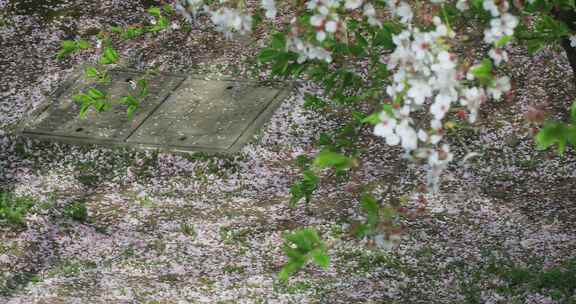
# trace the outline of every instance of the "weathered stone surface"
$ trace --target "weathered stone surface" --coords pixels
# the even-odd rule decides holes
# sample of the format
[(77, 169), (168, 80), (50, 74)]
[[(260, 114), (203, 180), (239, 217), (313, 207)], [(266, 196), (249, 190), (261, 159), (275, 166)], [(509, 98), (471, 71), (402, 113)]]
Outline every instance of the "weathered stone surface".
[[(75, 143), (101, 143), (180, 151), (231, 152), (238, 150), (271, 115), (276, 106), (287, 96), (288, 90), (276, 87), (268, 83), (227, 80), (206, 80), (175, 75), (157, 75), (149, 79), (150, 94), (144, 99), (132, 119), (127, 118), (125, 105), (115, 104), (110, 110), (103, 112), (89, 111), (86, 118), (79, 118), (80, 105), (72, 100), (73, 95), (86, 88), (77, 77), (64, 86), (51, 102), (25, 125), (22, 131), (22, 135), (53, 140), (60, 140)], [(111, 74), (114, 81), (100, 89), (109, 94), (113, 101), (129, 93), (129, 81), (141, 77), (140, 73), (129, 71), (116, 71)]]
[(252, 133), (253, 129), (258, 127), (261, 122), (269, 117), (277, 101), (282, 99), (282, 91), (255, 82), (237, 81), (219, 81), (188, 78), (130, 138), (127, 142), (170, 147), (182, 150), (209, 151), (221, 151), (236, 150)]
[[(183, 77), (159, 75), (151, 77), (148, 81), (149, 88), (149, 95), (141, 101), (140, 106), (132, 119), (128, 118), (125, 105), (114, 103), (113, 107), (105, 112), (89, 111), (84, 119), (79, 116), (80, 105), (72, 100), (72, 96), (86, 89), (86, 85), (79, 80), (74, 80), (70, 82), (68, 87), (51, 102), (47, 106), (42, 113), (33, 119), (23, 130), (23, 134), (45, 136), (49, 137), (92, 142), (124, 142), (140, 125), (168, 96), (182, 81)], [(97, 86), (101, 91), (106, 92), (111, 100), (119, 100), (121, 96), (129, 95), (129, 81), (137, 79), (143, 75), (139, 73), (126, 71), (114, 71), (111, 75), (112, 80), (110, 84)]]

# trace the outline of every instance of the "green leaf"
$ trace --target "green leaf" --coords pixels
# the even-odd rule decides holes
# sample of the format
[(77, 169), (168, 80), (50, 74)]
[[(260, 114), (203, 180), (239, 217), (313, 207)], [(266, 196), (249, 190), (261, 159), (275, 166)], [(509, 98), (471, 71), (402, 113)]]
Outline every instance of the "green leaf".
[(576, 102), (574, 102), (571, 107), (570, 114), (571, 120), (573, 124), (576, 124)]
[(76, 41), (70, 40), (65, 40), (61, 42), (61, 48), (65, 50), (76, 50), (77, 46), (75, 42)]
[(111, 32), (119, 34), (122, 33), (122, 28), (118, 26), (112, 26), (110, 29)]
[(148, 86), (148, 81), (145, 79), (140, 79), (137, 81), (137, 85), (140, 90), (139, 94), (138, 95), (139, 98), (144, 98), (149, 95)]
[(121, 99), (121, 103), (129, 106), (132, 105), (137, 105), (139, 104), (138, 100), (134, 97), (130, 95), (126, 96), (123, 96)]
[(391, 23), (385, 23), (375, 34), (372, 41), (372, 45), (378, 47), (383, 47), (384, 49), (391, 50), (395, 49), (395, 45), (392, 38), (394, 34), (398, 32), (398, 27)]
[(169, 23), (168, 19), (166, 17), (162, 16), (157, 21), (157, 26), (163, 29), (168, 27)]
[(321, 133), (319, 137), (318, 144), (318, 145), (323, 146), (327, 146), (332, 145), (333, 142), (331, 136), (325, 133)]
[(562, 155), (565, 149), (567, 141), (572, 144), (576, 142), (576, 127), (557, 122), (550, 122), (545, 124), (545, 125), (536, 136), (535, 139), (537, 145), (537, 149), (542, 150), (548, 149), (551, 146), (556, 144), (558, 145), (557, 152), (560, 155)]
[(70, 205), (66, 206), (63, 211), (64, 215), (74, 220), (81, 222), (85, 222), (88, 218), (88, 211), (84, 203), (82, 202), (75, 202)]
[(169, 4), (164, 4), (166, 5), (162, 5), (164, 6), (162, 7), (165, 12), (169, 14), (172, 14), (174, 11), (173, 7)]
[(360, 32), (356, 32), (355, 34), (356, 42), (360, 47), (364, 48), (368, 47), (368, 43), (366, 39), (364, 38)]
[(98, 78), (100, 73), (98, 71), (95, 67), (89, 67), (85, 69), (85, 76), (89, 78)]
[(289, 206), (290, 208), (294, 208), (297, 203), (303, 198), (305, 197), (302, 187), (300, 183), (299, 183), (292, 185), (290, 188), (291, 197), (289, 202)]
[(345, 169), (351, 167), (352, 163), (351, 159), (346, 156), (339, 153), (333, 152), (329, 150), (322, 150), (316, 157), (314, 161), (314, 166), (321, 168), (334, 167), (337, 169)]
[(252, 17), (252, 31), (254, 32), (264, 19), (261, 10), (259, 10), (255, 12)]
[(383, 104), (383, 112), (384, 112), (390, 117), (395, 117), (394, 110), (394, 109), (393, 105), (389, 104)]
[(320, 98), (314, 95), (307, 93), (305, 93), (304, 98), (304, 108), (309, 109), (319, 109), (327, 106), (326, 102)]
[(90, 43), (85, 40), (81, 39), (77, 41), (77, 45), (79, 49), (86, 49), (90, 48)]
[(356, 111), (352, 111), (351, 115), (355, 122), (360, 124), (364, 123), (362, 122), (366, 117), (362, 112)]
[(73, 96), (72, 97), (73, 100), (79, 103), (90, 103), (92, 99), (90, 97), (83, 93), (80, 93)]
[(153, 16), (156, 17), (160, 17), (162, 15), (161, 10), (160, 8), (156, 7), (151, 7), (148, 9), (148, 13)]
[(103, 64), (113, 64), (117, 62), (119, 58), (119, 56), (117, 52), (114, 48), (110, 47), (105, 47), (100, 61)]
[(105, 94), (101, 91), (95, 88), (90, 88), (87, 93), (87, 95), (91, 98), (96, 100), (97, 99), (103, 99), (105, 98)]
[(284, 265), (281, 270), (278, 276), (278, 278), (282, 281), (286, 281), (289, 277), (291, 275), (299, 270), (304, 266), (305, 262), (306, 261), (300, 260), (294, 260), (296, 261), (291, 261)]
[(57, 59), (62, 59), (67, 56), (77, 51), (78, 48), (75, 42), (76, 41), (69, 40), (65, 40), (61, 42), (61, 48), (57, 55)]
[(350, 53), (351, 54), (357, 57), (361, 57), (365, 52), (365, 48), (360, 45), (354, 44), (355, 45), (350, 45), (349, 44), (348, 49)]
[(305, 199), (305, 203), (308, 205), (311, 200), (312, 195), (317, 188), (319, 182), (319, 178), (310, 170), (305, 170), (303, 173), (303, 177), (301, 181), (291, 186), (290, 191), (291, 195), (292, 195), (290, 200), (289, 205), (292, 209), (303, 197)]
[(132, 119), (134, 114), (138, 107), (135, 105), (130, 105), (129, 107), (128, 105), (127, 111), (127, 115), (129, 119)]
[(310, 228), (303, 228), (284, 236), (283, 250), (289, 259), (280, 272), (278, 276), (280, 280), (287, 280), (289, 276), (304, 267), (310, 259), (319, 266), (325, 268), (329, 266), (329, 258), (326, 252), (326, 247), (314, 229)]
[(273, 49), (280, 50), (284, 50), (286, 45), (286, 38), (284, 33), (277, 33), (272, 36), (271, 46)]
[(305, 155), (300, 155), (296, 157), (295, 162), (298, 167), (303, 169), (308, 167), (308, 166), (312, 160), (311, 158)]
[(536, 38), (534, 38), (526, 41), (527, 49), (530, 55), (532, 55), (545, 46), (546, 44), (544, 40)]
[(386, 64), (378, 62), (376, 71), (374, 75), (375, 77), (373, 78), (378, 79), (387, 79), (390, 74), (388, 67)]
[(380, 207), (377, 201), (371, 196), (366, 194), (361, 199), (361, 204), (362, 210), (366, 213), (367, 217), (367, 224), (371, 230), (377, 223), (378, 219), (378, 215)]
[(364, 118), (361, 122), (364, 123), (369, 123), (367, 124), (375, 125), (379, 123), (380, 121), (380, 113), (378, 112), (374, 113), (372, 113), (372, 114)]
[(141, 35), (145, 32), (143, 28), (139, 27), (131, 27), (127, 29), (121, 34), (121, 38), (125, 40), (128, 39), (132, 39), (137, 37)]
[(482, 63), (471, 68), (471, 72), (472, 74), (481, 84), (486, 85), (490, 85), (494, 82), (494, 77), (492, 72), (493, 68), (491, 59), (486, 58), (481, 62)]
[(79, 115), (80, 115), (81, 118), (85, 118), (88, 110), (89, 110), (90, 106), (90, 103), (83, 103), (81, 106)]
[(372, 45), (377, 46), (381, 46), (385, 48), (386, 49), (393, 49), (395, 45), (394, 44), (392, 38), (392, 34), (388, 29), (384, 28), (383, 28), (377, 32), (373, 39)]
[(498, 48), (505, 46), (505, 45), (513, 39), (513, 36), (511, 35), (507, 35), (503, 37), (495, 43), (495, 47)]
[(330, 257), (326, 254), (325, 250), (319, 248), (314, 250), (311, 253), (312, 260), (319, 266), (325, 269), (327, 269), (329, 265), (330, 261)]
[(261, 51), (258, 57), (259, 61), (262, 63), (266, 63), (272, 61), (276, 59), (280, 52), (276, 51), (278, 50), (270, 49), (265, 49)]
[(280, 53), (278, 57), (277, 55), (276, 62), (273, 64), (272, 69), (272, 74), (277, 75), (285, 75), (288, 68), (289, 62), (289, 57), (287, 53)]
[(352, 231), (353, 235), (359, 238), (362, 238), (370, 234), (371, 228), (368, 227), (368, 225), (362, 223), (358, 223), (354, 228)]
[(470, 1), (472, 2), (472, 7), (476, 10), (483, 10), (483, 0), (474, 0)]
[(105, 100), (99, 100), (94, 103), (94, 107), (97, 111), (101, 112), (106, 110), (110, 108), (112, 106)]

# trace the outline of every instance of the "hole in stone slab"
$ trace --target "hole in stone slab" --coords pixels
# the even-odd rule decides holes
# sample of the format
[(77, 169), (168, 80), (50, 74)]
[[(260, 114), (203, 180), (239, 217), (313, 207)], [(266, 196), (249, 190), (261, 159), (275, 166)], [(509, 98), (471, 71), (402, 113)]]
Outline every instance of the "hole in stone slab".
[(82, 132), (84, 129), (81, 127), (78, 128), (74, 131), (78, 132)]
[(187, 136), (180, 136), (179, 139), (181, 141), (183, 141), (187, 139)]
[(225, 88), (228, 90), (230, 90), (234, 88), (233, 86), (229, 86)]
[(126, 78), (125, 81), (129, 83), (130, 82), (134, 79), (130, 78)]

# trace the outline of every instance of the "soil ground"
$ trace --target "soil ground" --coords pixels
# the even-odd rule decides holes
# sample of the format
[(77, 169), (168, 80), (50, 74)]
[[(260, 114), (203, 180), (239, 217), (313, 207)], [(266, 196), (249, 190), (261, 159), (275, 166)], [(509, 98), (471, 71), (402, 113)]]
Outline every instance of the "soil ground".
[[(357, 199), (366, 189), (386, 203), (405, 196), (408, 208), (418, 208), (419, 189), (426, 172), (401, 160), (399, 150), (388, 147), (366, 127), (361, 136), (363, 150), (360, 167), (350, 179), (324, 178), (308, 211), (288, 208), (289, 186), (301, 176), (295, 160), (298, 155), (314, 156), (318, 134), (339, 128), (342, 120), (334, 115), (303, 110), (303, 93), (316, 91), (315, 85), (302, 81), (254, 141), (233, 156), (217, 157), (111, 149), (99, 146), (78, 146), (23, 140), (13, 134), (14, 126), (58, 87), (74, 67), (98, 60), (95, 52), (87, 50), (62, 61), (55, 58), (61, 40), (82, 37), (93, 42), (95, 33), (106, 27), (146, 22), (145, 8), (155, 1), (92, 1), (70, 0), (32, 1), (0, 0), (0, 187), (20, 198), (33, 201), (24, 227), (0, 226), (0, 303), (576, 303), (576, 228), (576, 154), (570, 147), (562, 158), (551, 151), (536, 151), (523, 116), (530, 104), (544, 103), (555, 118), (563, 118), (576, 93), (565, 55), (546, 49), (530, 57), (522, 47), (515, 47), (508, 72), (517, 84), (513, 100), (486, 106), (477, 129), (458, 132), (459, 143), (481, 155), (468, 164), (453, 164), (445, 175), (440, 194), (428, 197), (426, 213), (406, 222), (405, 238), (391, 251), (381, 250), (350, 236), (349, 227), (362, 217)], [(120, 65), (140, 69), (157, 66), (160, 70), (202, 74), (208, 77), (265, 78), (267, 74), (252, 59), (267, 38), (262, 28), (249, 39), (227, 41), (201, 18), (193, 26), (127, 42), (118, 47), (124, 59)], [(283, 284), (275, 277), (286, 260), (281, 249), (283, 233), (305, 226), (317, 228), (328, 245), (332, 263), (326, 271), (310, 265)], [(86, 205), (88, 218), (70, 216), (71, 206)], [(458, 148), (457, 155), (463, 157), (465, 148)]]

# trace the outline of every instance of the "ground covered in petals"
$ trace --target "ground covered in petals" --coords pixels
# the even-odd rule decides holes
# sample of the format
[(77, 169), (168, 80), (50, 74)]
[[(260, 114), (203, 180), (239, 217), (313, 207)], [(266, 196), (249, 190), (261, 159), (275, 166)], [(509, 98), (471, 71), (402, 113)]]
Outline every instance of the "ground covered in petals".
[[(508, 70), (516, 85), (514, 99), (484, 107), (477, 129), (463, 129), (452, 135), (458, 158), (471, 150), (480, 154), (467, 164), (454, 163), (445, 174), (439, 195), (429, 196), (425, 214), (405, 222), (407, 229), (399, 246), (387, 252), (349, 235), (354, 222), (363, 217), (357, 200), (366, 190), (388, 203), (406, 196), (408, 208), (418, 208), (419, 188), (426, 175), (420, 167), (402, 161), (399, 150), (388, 147), (366, 127), (361, 136), (364, 144), (359, 168), (347, 178), (325, 176), (308, 209), (289, 207), (289, 188), (302, 174), (295, 158), (315, 155), (319, 133), (331, 131), (343, 123), (338, 113), (304, 110), (303, 94), (320, 90), (307, 81), (298, 81), (293, 92), (259, 134), (237, 154), (226, 156), (190, 155), (136, 151), (95, 146), (78, 146), (23, 140), (14, 135), (15, 125), (46, 99), (79, 64), (98, 61), (94, 51), (82, 52), (62, 61), (55, 58), (61, 40), (80, 36), (90, 40), (103, 27), (144, 22), (145, 8), (155, 1), (115, 1), (52, 0), (33, 8), (34, 1), (0, 0), (0, 211), (4, 214), (0, 223), (0, 303), (516, 303), (576, 303), (576, 156), (573, 149), (560, 158), (550, 151), (536, 151), (523, 116), (531, 104), (541, 103), (561, 120), (576, 93), (568, 63), (562, 54), (547, 50), (530, 57), (522, 47), (515, 47)], [(268, 78), (267, 70), (255, 64), (254, 55), (268, 40), (262, 27), (251, 38), (227, 40), (200, 17), (195, 24), (125, 43), (119, 50), (123, 57), (122, 66), (138, 69), (157, 67), (162, 71), (195, 73), (209, 77)], [(283, 234), (300, 227), (315, 227), (327, 243), (332, 262), (326, 271), (310, 265), (283, 284), (275, 277), (286, 260), (281, 248)], [(280, 6), (278, 23), (287, 22)], [(18, 209), (22, 216), (4, 213)]]

